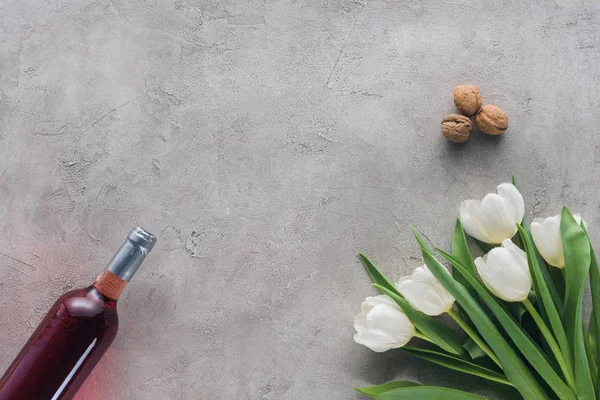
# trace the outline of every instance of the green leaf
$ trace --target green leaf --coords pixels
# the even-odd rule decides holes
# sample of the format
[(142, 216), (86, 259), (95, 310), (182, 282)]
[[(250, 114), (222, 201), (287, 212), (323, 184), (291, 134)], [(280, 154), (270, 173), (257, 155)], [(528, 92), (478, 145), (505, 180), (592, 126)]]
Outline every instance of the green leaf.
[[(428, 268), (441, 284), (448, 290), (469, 316), (479, 333), (492, 349), (500, 360), (507, 378), (520, 393), (527, 399), (547, 399), (548, 397), (522, 360), (485, 313), (477, 301), (471, 297), (466, 289), (462, 285), (452, 278), (445, 268), (433, 255), (416, 230), (413, 229), (415, 236), (421, 245), (423, 257)], [(461, 262), (448, 255), (453, 266), (457, 267), (469, 282), (477, 291), (482, 300), (486, 301), (491, 310), (490, 305), (494, 305), (502, 310), (504, 315), (496, 315), (504, 327), (504, 319), (510, 320), (525, 337), (525, 335), (506, 311), (500, 307), (478, 280), (468, 270)], [(544, 371), (550, 373), (545, 378), (553, 382), (556, 392), (561, 394), (561, 398), (575, 400), (574, 394), (564, 384), (540, 354), (542, 361), (539, 363)]]
[[(516, 303), (506, 302), (496, 297), (496, 300), (536, 342), (538, 341), (534, 338), (540, 334), (536, 324), (530, 316), (522, 303)], [(475, 342), (469, 339), (463, 346), (475, 361), (479, 364), (486, 367), (493, 368), (496, 366), (486, 357), (485, 352), (472, 347), (477, 345)], [(486, 310), (486, 314), (498, 329), (502, 327), (493, 313)], [(518, 352), (518, 348), (513, 344), (509, 337), (503, 329), (500, 330), (503, 336), (512, 346)], [(535, 299), (535, 294), (530, 292), (530, 299)], [(558, 364), (556, 364), (555, 370), (558, 370)], [(554, 369), (554, 364), (551, 364)], [(547, 360), (550, 362), (554, 360)]]
[(388, 289), (397, 294), (399, 293), (392, 282), (363, 254), (359, 253), (360, 258), (373, 283), (380, 285)]
[[(560, 300), (562, 305), (559, 311), (563, 312), (562, 311), (562, 307), (564, 307), (565, 285), (565, 281), (562, 269), (550, 266), (546, 266), (549, 272), (552, 281), (556, 289), (557, 295)], [(542, 265), (544, 264), (539, 264)]]
[(426, 336), (435, 344), (449, 353), (463, 357), (466, 357), (466, 352), (462, 345), (462, 341), (455, 332), (450, 329), (441, 322), (423, 313), (412, 308), (404, 298), (385, 287), (378, 284), (372, 284), (377, 288), (394, 300), (418, 330)]
[[(597, 367), (600, 366), (600, 346), (597, 344), (600, 337), (600, 273), (597, 260), (589, 238), (586, 233), (590, 249), (590, 269), (589, 273), (590, 279), (590, 286), (592, 298), (592, 304), (593, 308), (590, 316), (589, 327), (589, 345), (592, 357), (595, 362)], [(596, 397), (600, 399), (600, 385), (597, 385), (596, 390)], [(600, 368), (598, 368), (598, 373), (596, 377), (596, 382), (600, 382)]]
[[(402, 381), (392, 383), (400, 386), (397, 388), (383, 391), (372, 394), (369, 390), (377, 387), (364, 388), (356, 389), (360, 392), (375, 400), (485, 400), (483, 397), (473, 394), (453, 389), (431, 386), (423, 386), (412, 382)], [(366, 394), (364, 390), (368, 390)]]
[(464, 344), (463, 346), (473, 360), (476, 360), (488, 357), (478, 344), (473, 341), (473, 339), (469, 338)]
[(596, 318), (596, 313), (594, 309), (590, 315), (589, 322), (588, 334), (590, 346), (594, 358), (597, 363), (599, 354), (598, 353), (599, 349), (598, 348), (598, 336), (600, 330)]
[(518, 302), (504, 302), (504, 305), (509, 312), (515, 319), (519, 324), (522, 324), (522, 321), (523, 317), (527, 311), (525, 307), (522, 303)]
[[(470, 284), (476, 289), (480, 297), (485, 303), (526, 359), (559, 397), (561, 399), (575, 400), (575, 394), (561, 379), (550, 365), (546, 357), (539, 347), (487, 290), (474, 274), (469, 274), (466, 268), (452, 256), (439, 250), (440, 254), (455, 266), (465, 272)], [(521, 393), (525, 399), (540, 398), (547, 398), (540, 387), (531, 374), (529, 370), (518, 357), (514, 361), (515, 353), (492, 323), (493, 331), (487, 326), (477, 326), (480, 333), (496, 353), (503, 365), (506, 376)], [(432, 259), (441, 266), (430, 254), (429, 259), (433, 265)], [(502, 349), (502, 358), (500, 353), (495, 347)], [(443, 282), (441, 283), (450, 291), (448, 286)], [(530, 388), (534, 392), (527, 392)], [(528, 389), (527, 384), (532, 386)]]
[[(521, 303), (515, 303), (505, 302), (499, 299), (497, 300), (513, 317), (517, 322), (523, 326), (524, 323), (529, 323), (529, 320), (524, 320), (524, 316), (526, 316), (527, 312), (523, 304)], [(475, 360), (486, 357), (486, 355), (478, 346), (472, 339), (468, 339), (463, 346), (471, 356), (472, 359)], [(497, 321), (496, 317), (491, 313), (486, 311), (486, 314), (495, 325), (499, 328), (500, 324)], [(506, 339), (509, 336), (504, 335)]]
[(506, 385), (511, 386), (513, 385), (507, 380), (506, 376), (500, 373), (476, 364), (466, 361), (457, 357), (442, 353), (432, 350), (409, 346), (404, 346), (402, 350), (423, 359), (450, 369), (473, 375), (492, 381)]
[(359, 388), (354, 388), (359, 392), (373, 398), (373, 397), (392, 390), (409, 387), (422, 386), (421, 384), (413, 382), (407, 381), (395, 381), (383, 384), (374, 386)]
[[(452, 240), (452, 255), (462, 262), (469, 269), (474, 272), (475, 270), (475, 265), (470, 251), (467, 244), (466, 238), (460, 219), (457, 219)], [(459, 271), (453, 268), (452, 271), (452, 276), (469, 291), (472, 297), (478, 299), (477, 293), (475, 291), (468, 283)]]
[(593, 386), (595, 389), (597, 386), (597, 380), (598, 372), (596, 362), (594, 358), (595, 354), (595, 350), (592, 350), (589, 335), (585, 331), (585, 326), (582, 327), (584, 333), (583, 336), (584, 346), (586, 354), (592, 380)]
[(548, 326), (552, 332), (560, 348), (560, 352), (564, 360), (568, 376), (568, 382), (572, 383), (573, 369), (573, 365), (571, 357), (571, 351), (559, 312), (557, 309), (542, 273), (542, 268), (538, 262), (532, 239), (522, 226), (518, 224), (517, 226), (520, 237), (526, 250), (529, 268), (533, 283), (536, 290), (537, 301), (547, 318)]
[(586, 353), (582, 327), (583, 297), (584, 286), (590, 269), (591, 257), (589, 241), (584, 231), (579, 225), (568, 209), (564, 206), (561, 216), (561, 223), (560, 230), (565, 262), (566, 284), (564, 312), (563, 317), (567, 337), (572, 346), (573, 354), (573, 361), (578, 398), (583, 400), (596, 399), (589, 366)]

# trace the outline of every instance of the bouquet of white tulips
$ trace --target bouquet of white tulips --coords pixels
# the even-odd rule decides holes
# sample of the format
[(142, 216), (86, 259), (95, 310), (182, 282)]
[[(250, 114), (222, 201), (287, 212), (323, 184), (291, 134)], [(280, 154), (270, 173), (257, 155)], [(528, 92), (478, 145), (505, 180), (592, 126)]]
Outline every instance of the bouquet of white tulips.
[[(399, 349), (436, 364), (492, 382), (500, 397), (511, 399), (542, 400), (550, 399), (573, 400), (577, 399), (600, 400), (599, 370), (600, 354), (600, 274), (584, 221), (564, 207), (560, 215), (535, 220), (529, 226), (524, 219), (524, 200), (514, 183), (504, 183), (481, 200), (467, 200), (462, 203), (453, 236), (451, 253), (430, 247), (413, 227), (413, 231), (422, 251), (424, 265), (394, 283), (361, 253), (361, 258), (373, 284), (383, 294), (366, 299), (354, 321), (356, 332), (354, 340), (376, 352)], [(449, 388), (423, 385), (407, 380), (356, 389), (370, 398), (380, 400), (409, 399), (484, 399), (477, 395)], [(589, 275), (593, 306), (587, 327), (584, 322), (583, 309), (584, 288)], [(473, 260), (467, 240), (467, 234), (486, 253)], [(447, 313), (458, 324), (453, 330), (434, 317)], [(450, 273), (440, 260), (445, 260), (451, 267)], [(416, 337), (424, 347), (412, 344)]]

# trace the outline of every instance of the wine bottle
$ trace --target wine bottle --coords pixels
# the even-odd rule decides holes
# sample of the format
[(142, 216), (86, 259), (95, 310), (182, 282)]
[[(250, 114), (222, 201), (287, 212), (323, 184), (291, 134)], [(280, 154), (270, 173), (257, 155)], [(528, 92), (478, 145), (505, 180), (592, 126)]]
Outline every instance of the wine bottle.
[(54, 304), (0, 380), (0, 400), (48, 400), (71, 399), (86, 379), (116, 336), (118, 327), (118, 317), (116, 307), (119, 296), (157, 240), (154, 236), (140, 228), (136, 227), (130, 233), (127, 239), (114, 256), (106, 268), (90, 287), (70, 291), (62, 295)]

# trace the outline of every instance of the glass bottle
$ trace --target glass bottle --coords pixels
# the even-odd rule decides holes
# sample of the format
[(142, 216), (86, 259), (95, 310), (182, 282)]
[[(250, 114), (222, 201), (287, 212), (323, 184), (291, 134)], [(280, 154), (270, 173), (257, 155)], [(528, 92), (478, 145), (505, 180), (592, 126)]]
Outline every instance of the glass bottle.
[(115, 338), (118, 328), (117, 301), (121, 293), (157, 240), (153, 235), (136, 226), (130, 233), (101, 275), (89, 287), (70, 291), (62, 295), (54, 304), (0, 380), (0, 400), (55, 400), (72, 398)]

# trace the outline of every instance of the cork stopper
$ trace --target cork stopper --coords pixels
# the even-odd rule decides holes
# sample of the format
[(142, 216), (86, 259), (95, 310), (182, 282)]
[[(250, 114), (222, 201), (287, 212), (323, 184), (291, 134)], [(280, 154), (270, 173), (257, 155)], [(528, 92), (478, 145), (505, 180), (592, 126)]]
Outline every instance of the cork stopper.
[(97, 290), (105, 296), (113, 300), (117, 300), (122, 292), (125, 288), (127, 286), (128, 282), (120, 278), (113, 273), (106, 269), (102, 273), (96, 280), (93, 285)]

